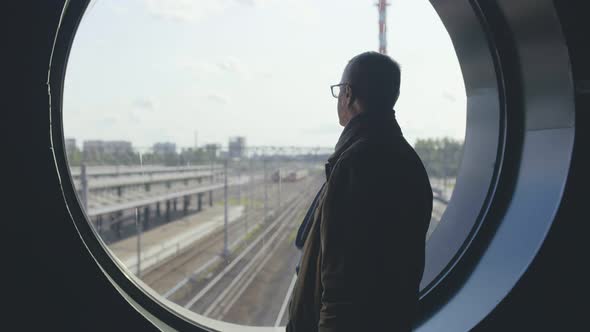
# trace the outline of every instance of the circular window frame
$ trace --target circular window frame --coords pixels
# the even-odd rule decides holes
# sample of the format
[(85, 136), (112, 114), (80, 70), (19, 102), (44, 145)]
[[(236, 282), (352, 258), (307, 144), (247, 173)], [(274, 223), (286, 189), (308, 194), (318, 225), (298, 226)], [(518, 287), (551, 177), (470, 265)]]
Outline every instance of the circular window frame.
[[(482, 7), (478, 1), (456, 3), (431, 1), (451, 36), (463, 73), (467, 96), (467, 121), (464, 154), (453, 197), (439, 225), (427, 243), (425, 272), (421, 288), (421, 329), (425, 329), (425, 322), (440, 309), (440, 304), (455, 296), (467, 278), (474, 275), (504, 226), (513, 226), (509, 219), (511, 211), (518, 216), (520, 211), (512, 209), (512, 201), (521, 193), (526, 201), (530, 196), (522, 193), (522, 179), (508, 179), (513, 175), (519, 175), (522, 171), (538, 172), (539, 168), (526, 161), (538, 160), (539, 144), (546, 142), (544, 137), (532, 139), (526, 135), (538, 131), (540, 136), (553, 129), (563, 130), (559, 147), (562, 151), (549, 166), (560, 174), (552, 182), (550, 194), (545, 195), (552, 208), (558, 208), (571, 157), (574, 127), (573, 84), (570, 76), (569, 59), (558, 21), (549, 0), (538, 2), (536, 15), (551, 19), (552, 25), (545, 26), (559, 51), (548, 54), (559, 61), (549, 71), (558, 72), (561, 85), (557, 90), (559, 101), (568, 109), (560, 114), (550, 110), (534, 113), (535, 88), (536, 70), (547, 71), (534, 62), (525, 72), (517, 72), (528, 66), (521, 62), (514, 69), (512, 61), (522, 61), (533, 55), (523, 48), (518, 36), (508, 41), (498, 36), (501, 31), (498, 26), (510, 27), (504, 33), (517, 33), (519, 26), (516, 18), (504, 14), (511, 9), (519, 11), (514, 4), (503, 3)], [(117, 260), (113, 258), (90, 224), (78, 200), (65, 155), (62, 110), (63, 86), (69, 53), (79, 24), (90, 1), (67, 1), (64, 7), (51, 56), (48, 83), (51, 101), (50, 110), (52, 147), (66, 204), (80, 237), (97, 263), (117, 288), (152, 319), (177, 330), (200, 328), (204, 331), (211, 330), (198, 320), (188, 316), (181, 309), (165, 304), (139, 280), (129, 274)], [(553, 214), (537, 228), (536, 238), (529, 240), (529, 254), (521, 257), (520, 265), (514, 264), (508, 273), (513, 281), (497, 293), (500, 300), (508, 292), (532, 260), (550, 227)], [(479, 312), (480, 320), (493, 306)], [(548, 120), (540, 117), (549, 115)]]
[(439, 223), (426, 244), (425, 270), (420, 287), (420, 295), (422, 299), (445, 278), (469, 247), (485, 217), (498, 184), (498, 177), (503, 165), (506, 134), (506, 113), (502, 74), (491, 38), (482, 15), (478, 15), (477, 8), (468, 2), (456, 3), (441, 2), (431, 2), (451, 37), (460, 64), (466, 91), (466, 129), (462, 159), (452, 196)]

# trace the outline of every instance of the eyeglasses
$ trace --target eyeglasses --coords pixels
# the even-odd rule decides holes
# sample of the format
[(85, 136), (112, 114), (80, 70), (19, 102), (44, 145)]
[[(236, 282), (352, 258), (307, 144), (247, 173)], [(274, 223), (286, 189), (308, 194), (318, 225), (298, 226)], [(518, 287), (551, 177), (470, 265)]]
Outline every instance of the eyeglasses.
[(338, 98), (341, 90), (341, 86), (347, 85), (351, 85), (348, 83), (339, 83), (341, 84), (332, 85), (330, 86), (331, 90), (331, 92), (334, 98)]

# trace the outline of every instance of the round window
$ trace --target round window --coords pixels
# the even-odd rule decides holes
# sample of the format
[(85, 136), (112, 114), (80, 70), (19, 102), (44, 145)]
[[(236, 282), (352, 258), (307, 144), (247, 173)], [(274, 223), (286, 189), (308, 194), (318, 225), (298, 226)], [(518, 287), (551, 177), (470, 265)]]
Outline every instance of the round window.
[(433, 213), (428, 238), (434, 235), (452, 198), (462, 159), (466, 125), (466, 94), (462, 74), (451, 40), (432, 6), (426, 1), (395, 1), (382, 12), (369, 1), (248, 1), (152, 1), (136, 1), (94, 1), (89, 4), (79, 26), (70, 51), (63, 96), (63, 127), (68, 164), (79, 202), (97, 238), (120, 267), (162, 303), (198, 322), (205, 318), (237, 324), (255, 326), (282, 326), (287, 320), (286, 306), (293, 286), (300, 253), (293, 243), (299, 226), (315, 194), (325, 180), (324, 165), (340, 135), (335, 101), (328, 87), (338, 83), (348, 59), (362, 52), (381, 49), (401, 64), (402, 73), (401, 94), (394, 110), (405, 137), (415, 148), (427, 168), (434, 194)]

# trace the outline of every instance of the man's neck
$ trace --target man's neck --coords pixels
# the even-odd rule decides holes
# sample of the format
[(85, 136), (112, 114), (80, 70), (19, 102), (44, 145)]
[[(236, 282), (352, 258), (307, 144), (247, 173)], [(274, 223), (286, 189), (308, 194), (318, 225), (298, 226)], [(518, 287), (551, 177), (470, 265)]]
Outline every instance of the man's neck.
[(345, 127), (356, 117), (365, 112), (361, 109), (354, 109), (349, 112), (350, 116), (348, 119), (348, 120), (344, 126)]

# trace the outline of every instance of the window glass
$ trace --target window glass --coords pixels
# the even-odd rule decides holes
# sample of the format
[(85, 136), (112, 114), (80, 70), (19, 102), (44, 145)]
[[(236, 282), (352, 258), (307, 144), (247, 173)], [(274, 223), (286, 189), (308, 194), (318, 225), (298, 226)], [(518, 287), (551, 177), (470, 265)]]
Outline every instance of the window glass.
[(428, 236), (435, 230), (450, 200), (461, 159), (465, 125), (466, 98), (459, 65), (447, 32), (428, 1), (392, 0), (384, 17), (372, 1), (304, 0), (116, 0), (92, 1), (78, 29), (69, 60), (64, 93), (64, 130), (67, 156), (80, 202), (99, 237), (126, 268), (163, 297), (198, 314), (238, 324), (262, 326), (284, 325), (287, 318), (286, 307), (300, 254), (292, 242), (312, 198), (325, 180), (324, 164), (342, 132), (329, 86), (340, 82), (342, 71), (350, 58), (362, 52), (379, 49), (379, 17), (387, 18), (387, 53), (400, 63), (402, 70), (401, 96), (395, 108), (404, 136), (413, 145), (426, 166), (435, 196), (433, 214)]

